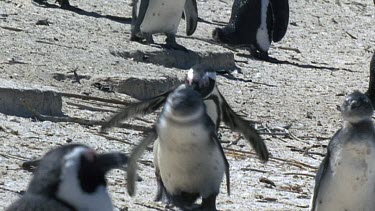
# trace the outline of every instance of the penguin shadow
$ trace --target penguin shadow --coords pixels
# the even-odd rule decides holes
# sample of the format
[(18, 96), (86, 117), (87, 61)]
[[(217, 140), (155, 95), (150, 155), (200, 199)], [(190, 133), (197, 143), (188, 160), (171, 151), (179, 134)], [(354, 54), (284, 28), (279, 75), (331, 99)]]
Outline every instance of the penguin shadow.
[(126, 17), (115, 16), (109, 15), (103, 15), (96, 12), (91, 11), (87, 11), (75, 6), (70, 6), (72, 5), (61, 7), (57, 5), (48, 3), (49, 2), (37, 2), (39, 3), (33, 2), (34, 4), (40, 7), (56, 9), (61, 9), (70, 11), (80, 15), (92, 17), (97, 18), (104, 18), (120, 23), (127, 24), (131, 24), (132, 18)]
[(236, 55), (240, 57), (253, 59), (254, 60), (262, 61), (277, 64), (283, 64), (295, 66), (300, 68), (311, 69), (328, 70), (333, 71), (337, 71), (342, 70), (350, 72), (354, 72), (353, 70), (346, 68), (339, 68), (330, 66), (307, 64), (300, 63), (288, 61), (286, 60), (280, 60), (276, 58), (272, 57), (269, 57), (268, 60), (263, 60), (253, 56), (254, 55), (249, 54), (237, 53)]

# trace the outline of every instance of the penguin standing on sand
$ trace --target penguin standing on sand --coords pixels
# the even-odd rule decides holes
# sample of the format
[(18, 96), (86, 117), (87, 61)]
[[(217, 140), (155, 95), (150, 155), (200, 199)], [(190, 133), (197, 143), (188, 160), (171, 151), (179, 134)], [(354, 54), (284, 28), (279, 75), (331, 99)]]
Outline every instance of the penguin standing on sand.
[(105, 175), (109, 170), (116, 168), (120, 168), (127, 163), (128, 159), (126, 155), (122, 153), (114, 153), (96, 154), (95, 151), (83, 145), (75, 144), (67, 145), (54, 149), (49, 152), (38, 162), (38, 166), (35, 172), (26, 192), (23, 196), (8, 207), (5, 211), (45, 211), (49, 210), (58, 211), (94, 211), (98, 210), (105, 211), (113, 211), (113, 207), (111, 199), (107, 191)]
[(230, 192), (229, 175), (229, 166), (223, 150), (219, 141), (216, 135), (215, 125), (206, 113), (205, 107), (200, 94), (185, 85), (181, 85), (169, 95), (156, 124), (154, 129), (148, 135), (133, 151), (129, 160), (127, 182), (129, 195), (133, 195), (135, 190), (135, 178), (137, 166), (136, 162), (150, 143), (156, 140), (154, 144), (154, 161), (155, 171), (158, 187), (156, 200), (166, 202), (182, 208), (190, 208), (200, 196), (202, 199), (201, 209), (206, 210), (216, 210), (216, 198), (219, 192), (224, 173), (226, 174), (227, 191)]
[(367, 96), (357, 91), (347, 96), (341, 107), (341, 113), (344, 121), (343, 126), (334, 136), (329, 143), (327, 153), (320, 166), (316, 176), (314, 194), (312, 198), (311, 211), (343, 210), (357, 210), (368, 211), (375, 210), (375, 205), (374, 201), (375, 195), (375, 130), (372, 120), (373, 108), (370, 101)]
[[(185, 80), (185, 85), (191, 87), (200, 94), (204, 101), (207, 113), (214, 123), (216, 128), (217, 133), (221, 120), (234, 131), (240, 132), (251, 145), (259, 157), (263, 161), (268, 161), (269, 155), (266, 145), (255, 129), (251, 125), (254, 123), (241, 117), (234, 112), (220, 92), (216, 85), (216, 72), (211, 70), (203, 65), (197, 65), (190, 69)], [(155, 111), (165, 103), (168, 96), (174, 89), (172, 89), (160, 95), (144, 101), (133, 104), (128, 106), (112, 117), (106, 124), (102, 126), (102, 130), (115, 126), (122, 121), (138, 116), (146, 115)]]
[(248, 48), (253, 56), (259, 59), (269, 61), (268, 51), (272, 41), (277, 42), (283, 38), (287, 30), (289, 19), (289, 5), (288, 0), (234, 0), (231, 17), (229, 22), (224, 28), (216, 28), (212, 35), (216, 42), (238, 47), (244, 47)]
[(187, 50), (184, 47), (176, 43), (175, 36), (183, 13), (186, 20), (186, 32), (188, 36), (192, 35), (195, 31), (197, 26), (198, 16), (196, 0), (133, 0), (132, 19), (131, 40), (140, 42), (146, 39), (147, 44), (153, 44), (154, 42), (152, 35), (158, 33), (163, 33), (167, 36), (166, 41), (166, 47), (179, 50)]

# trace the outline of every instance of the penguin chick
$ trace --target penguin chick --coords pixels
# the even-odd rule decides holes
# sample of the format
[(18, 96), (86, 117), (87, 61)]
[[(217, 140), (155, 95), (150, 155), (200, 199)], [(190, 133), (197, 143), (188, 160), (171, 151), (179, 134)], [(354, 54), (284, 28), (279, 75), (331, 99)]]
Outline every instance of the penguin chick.
[(174, 49), (187, 51), (186, 48), (176, 43), (176, 39), (175, 37), (183, 12), (186, 20), (186, 32), (188, 36), (192, 35), (195, 31), (197, 26), (198, 16), (196, 0), (133, 0), (132, 18), (131, 39), (133, 41), (141, 42), (145, 39), (148, 44), (153, 44), (154, 42), (152, 34), (163, 33), (167, 36), (166, 41), (166, 47)]
[(226, 174), (228, 195), (230, 191), (229, 174), (229, 165), (219, 141), (216, 135), (215, 125), (206, 113), (205, 107), (200, 94), (185, 85), (181, 85), (167, 97), (167, 101), (159, 117), (154, 130), (150, 132), (146, 138), (134, 149), (129, 159), (128, 174), (128, 194), (134, 195), (136, 169), (137, 167), (136, 163), (138, 159), (149, 144), (156, 140), (154, 144), (154, 161), (155, 171), (158, 187), (156, 200), (172, 204), (185, 209), (190, 208), (199, 197), (202, 197), (201, 209), (206, 210), (216, 210), (216, 198), (219, 192), (220, 186), (224, 173)]
[(231, 17), (229, 22), (225, 27), (213, 29), (212, 37), (216, 42), (229, 45), (236, 47), (243, 47), (248, 48), (253, 56), (259, 59), (267, 61), (271, 61), (268, 52), (272, 41), (277, 42), (283, 38), (287, 30), (289, 19), (289, 5), (288, 0), (234, 0), (232, 8)]
[(375, 185), (375, 132), (372, 120), (373, 108), (370, 101), (367, 96), (357, 91), (356, 91), (346, 97), (340, 109), (343, 120), (343, 126), (333, 137), (328, 146), (327, 153), (320, 166), (316, 176), (314, 192), (310, 207), (312, 211), (341, 210), (362, 210), (366, 211), (375, 210), (375, 205), (373, 202), (375, 195), (374, 189)]
[(112, 169), (121, 167), (127, 163), (128, 159), (126, 155), (122, 153), (112, 153), (96, 154), (95, 151), (86, 146), (78, 144), (72, 144), (59, 147), (48, 152), (39, 162), (25, 194), (19, 199), (9, 206), (5, 211), (48, 211), (52, 210), (57, 211), (93, 211), (97, 210), (106, 211), (112, 211), (113, 207), (111, 199), (107, 191), (106, 184), (105, 174)]

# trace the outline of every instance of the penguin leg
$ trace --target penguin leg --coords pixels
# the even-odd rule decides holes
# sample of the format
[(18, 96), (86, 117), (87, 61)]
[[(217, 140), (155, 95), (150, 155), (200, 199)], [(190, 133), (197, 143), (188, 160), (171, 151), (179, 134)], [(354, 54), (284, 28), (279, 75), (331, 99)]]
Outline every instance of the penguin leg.
[(204, 211), (214, 211), (218, 210), (216, 208), (216, 198), (218, 194), (213, 194), (211, 195), (206, 198), (202, 198), (201, 210)]
[(189, 51), (183, 46), (178, 44), (177, 45), (176, 38), (176, 37), (174, 33), (166, 33), (167, 38), (165, 39), (166, 43), (165, 47), (168, 49), (181, 50), (187, 52)]
[(159, 172), (157, 171), (156, 170), (155, 174), (157, 182), (157, 193), (154, 201), (160, 202), (158, 201), (160, 201), (166, 204), (170, 204), (171, 203), (170, 196), (167, 192), (162, 180)]
[(268, 52), (260, 51), (259, 50), (254, 47), (256, 46), (251, 45), (249, 49), (250, 52), (253, 57), (257, 59), (265, 61), (269, 61), (270, 57), (269, 58)]

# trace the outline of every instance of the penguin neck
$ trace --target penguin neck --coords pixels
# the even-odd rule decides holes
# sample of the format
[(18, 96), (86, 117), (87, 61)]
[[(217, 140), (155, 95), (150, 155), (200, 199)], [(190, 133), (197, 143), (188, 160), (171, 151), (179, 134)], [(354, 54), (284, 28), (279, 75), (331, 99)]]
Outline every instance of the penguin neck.
[(364, 131), (364, 132), (369, 131), (374, 131), (374, 125), (372, 120), (370, 119), (372, 118), (368, 118), (361, 121), (355, 122), (344, 121), (344, 128), (346, 128), (350, 130)]

